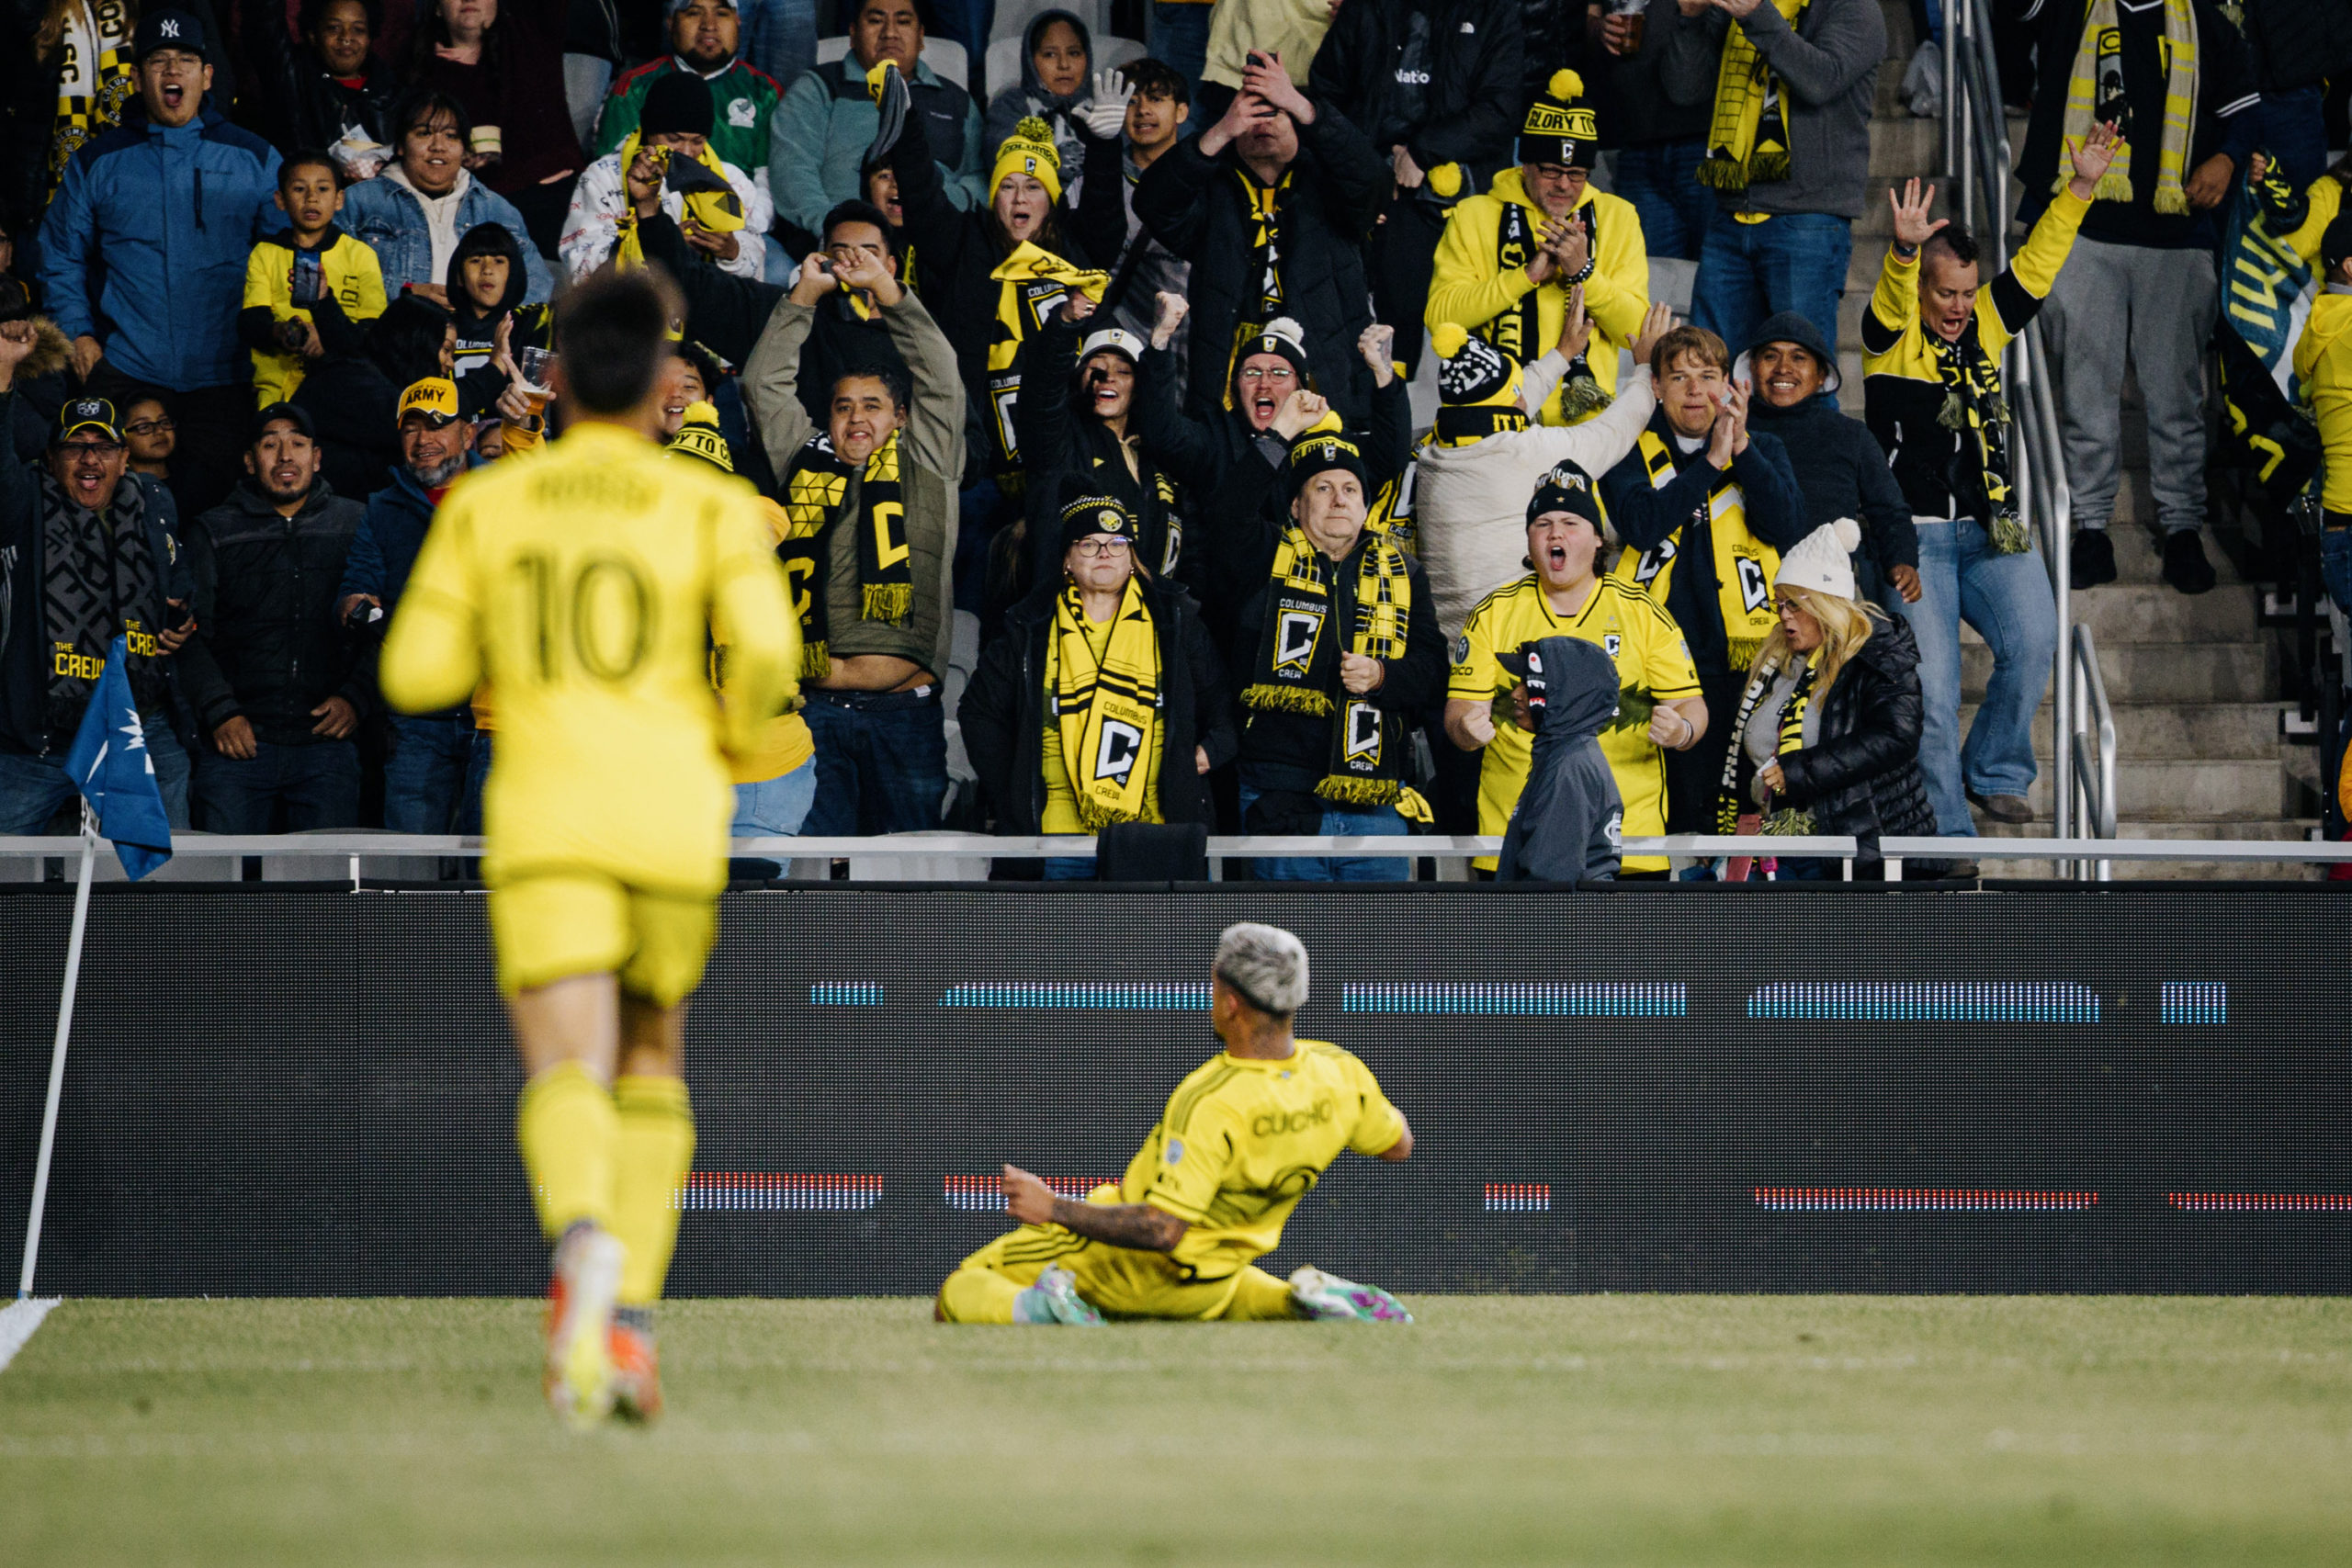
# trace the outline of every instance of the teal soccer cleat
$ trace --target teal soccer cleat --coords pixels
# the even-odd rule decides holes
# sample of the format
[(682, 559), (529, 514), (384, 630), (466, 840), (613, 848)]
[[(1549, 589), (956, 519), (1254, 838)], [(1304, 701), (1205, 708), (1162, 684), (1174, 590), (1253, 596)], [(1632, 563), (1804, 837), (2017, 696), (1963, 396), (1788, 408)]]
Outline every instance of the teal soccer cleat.
[(1100, 1325), (1105, 1321), (1099, 1311), (1078, 1295), (1074, 1273), (1056, 1265), (1044, 1270), (1035, 1284), (1019, 1292), (1013, 1305), (1013, 1321), (1017, 1324)]
[(1290, 1300), (1301, 1314), (1314, 1321), (1413, 1322), (1410, 1313), (1395, 1296), (1378, 1288), (1348, 1281), (1310, 1266), (1302, 1266), (1288, 1277)]

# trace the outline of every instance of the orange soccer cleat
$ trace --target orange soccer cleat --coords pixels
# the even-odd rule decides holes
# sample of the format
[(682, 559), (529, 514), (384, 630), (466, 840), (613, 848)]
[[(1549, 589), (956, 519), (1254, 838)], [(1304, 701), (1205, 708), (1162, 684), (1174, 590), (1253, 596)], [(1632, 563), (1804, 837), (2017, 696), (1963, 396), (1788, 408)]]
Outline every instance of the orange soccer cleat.
[(611, 1327), (608, 1342), (614, 1393), (613, 1413), (621, 1419), (649, 1424), (659, 1417), (662, 1407), (656, 1342), (650, 1322), (640, 1323), (623, 1320), (635, 1314), (624, 1308)]

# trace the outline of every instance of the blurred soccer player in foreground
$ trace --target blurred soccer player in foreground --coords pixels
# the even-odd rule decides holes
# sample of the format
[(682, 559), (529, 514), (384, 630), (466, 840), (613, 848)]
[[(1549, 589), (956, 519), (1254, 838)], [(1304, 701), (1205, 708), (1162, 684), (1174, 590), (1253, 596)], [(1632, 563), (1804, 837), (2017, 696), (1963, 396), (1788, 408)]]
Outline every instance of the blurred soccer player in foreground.
[(1272, 927), (1243, 923), (1223, 932), (1213, 968), (1211, 1020), (1227, 1050), (1186, 1076), (1117, 1187), (1102, 1184), (1081, 1203), (1058, 1198), (1037, 1178), (1009, 1164), (1002, 1174), (1009, 1212), (1023, 1224), (969, 1257), (941, 1288), (934, 1314), (946, 1322), (1094, 1325), (1110, 1316), (1196, 1320), (1329, 1319), (1410, 1322), (1409, 1313), (1389, 1293), (1302, 1266), (1283, 1283), (1253, 1264), (1279, 1245), (1283, 1222), (1343, 1148), (1391, 1162), (1408, 1158), (1414, 1143), (1409, 1126), (1362, 1062), (1337, 1044), (1293, 1038), (1293, 1018), (1308, 995), (1308, 957), (1295, 935)]
[[(557, 1411), (582, 1427), (613, 1413), (650, 1419), (661, 1405), (650, 1319), (676, 1237), (678, 1192), (693, 1155), (694, 1129), (683, 1073), (683, 1001), (699, 982), (713, 939), (734, 804), (728, 757), (747, 750), (795, 691), (796, 626), (752, 489), (700, 466), (669, 461), (658, 442), (666, 328), (677, 312), (667, 281), (640, 273), (591, 279), (569, 293), (557, 314), (557, 396), (571, 423), (541, 457), (487, 467), (457, 484), (438, 512), (383, 648), (380, 685), (394, 708), (418, 714), (458, 705), (486, 679), (495, 690), (500, 735), (483, 800), (489, 911), (502, 983), (528, 1081), (518, 1110), (518, 1142), (553, 1245), (545, 1392)], [(712, 691), (707, 649), (714, 633), (729, 650), (725, 693)]]

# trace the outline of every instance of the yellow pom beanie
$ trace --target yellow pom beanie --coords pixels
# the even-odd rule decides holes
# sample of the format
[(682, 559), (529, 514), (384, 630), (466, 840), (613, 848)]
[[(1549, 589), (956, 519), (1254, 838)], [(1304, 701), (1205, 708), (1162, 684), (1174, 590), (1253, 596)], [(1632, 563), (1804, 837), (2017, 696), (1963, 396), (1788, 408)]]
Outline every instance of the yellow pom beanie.
[(1598, 155), (1597, 113), (1583, 98), (1584, 85), (1580, 76), (1570, 69), (1553, 72), (1544, 90), (1533, 98), (1527, 109), (1517, 144), (1517, 159), (1521, 164), (1552, 164), (1569, 168), (1591, 168)]
[(1039, 117), (1023, 117), (998, 150), (988, 185), (990, 198), (1005, 179), (1015, 173), (1034, 176), (1046, 186), (1052, 199), (1058, 201), (1062, 188), (1058, 157), (1048, 125)]

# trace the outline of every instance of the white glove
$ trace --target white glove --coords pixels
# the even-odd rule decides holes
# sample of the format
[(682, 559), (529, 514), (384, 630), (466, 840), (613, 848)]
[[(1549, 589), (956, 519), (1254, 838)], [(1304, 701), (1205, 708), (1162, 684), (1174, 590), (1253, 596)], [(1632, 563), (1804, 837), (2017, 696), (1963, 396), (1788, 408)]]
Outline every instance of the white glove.
[(1120, 71), (1113, 70), (1094, 73), (1091, 101), (1078, 113), (1092, 136), (1100, 139), (1114, 139), (1122, 131), (1128, 104), (1134, 92)]

